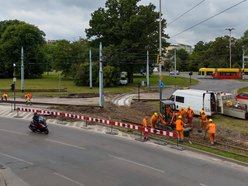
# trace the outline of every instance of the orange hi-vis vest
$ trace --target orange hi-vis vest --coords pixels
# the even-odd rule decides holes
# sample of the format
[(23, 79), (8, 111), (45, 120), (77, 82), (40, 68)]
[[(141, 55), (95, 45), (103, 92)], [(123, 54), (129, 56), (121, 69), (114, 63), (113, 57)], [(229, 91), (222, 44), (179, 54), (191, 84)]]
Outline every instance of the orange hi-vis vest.
[(209, 135), (210, 134), (215, 134), (216, 132), (216, 124), (214, 123), (209, 123), (207, 127)]
[(148, 122), (147, 118), (144, 118), (143, 121), (143, 127), (147, 127), (148, 123)]
[(182, 117), (184, 117), (186, 115), (186, 111), (184, 109), (180, 109), (179, 112)]
[(154, 115), (153, 114), (150, 120), (150, 123), (151, 127), (155, 127), (155, 124), (157, 120), (157, 117)]
[(201, 117), (202, 122), (203, 121), (207, 121), (207, 115), (206, 114), (202, 114)]
[(192, 109), (188, 109), (187, 111), (187, 115), (189, 118), (193, 118), (194, 114)]
[(178, 131), (183, 130), (183, 121), (181, 119), (177, 119), (175, 123), (176, 125), (176, 130)]

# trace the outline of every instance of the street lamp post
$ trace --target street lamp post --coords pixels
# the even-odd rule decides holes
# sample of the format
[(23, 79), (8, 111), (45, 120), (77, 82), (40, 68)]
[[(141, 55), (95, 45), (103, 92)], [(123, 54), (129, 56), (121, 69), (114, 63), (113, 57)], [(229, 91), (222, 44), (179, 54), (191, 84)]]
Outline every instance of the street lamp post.
[(15, 90), (16, 84), (16, 72), (15, 71), (16, 65), (14, 62), (13, 67), (13, 77), (14, 91), (13, 89), (14, 93), (14, 110), (16, 110), (16, 88)]
[(230, 69), (232, 67), (231, 58), (231, 31), (235, 29), (233, 28), (226, 28), (228, 29), (224, 29), (229, 31), (229, 55)]
[(161, 87), (162, 81), (162, 65), (161, 67), (162, 63), (161, 65), (162, 51), (162, 32), (161, 17), (161, 0), (159, 0), (159, 91), (160, 95), (159, 96), (160, 103), (159, 106), (161, 111), (162, 107), (162, 103), (161, 105), (162, 97), (162, 85)]

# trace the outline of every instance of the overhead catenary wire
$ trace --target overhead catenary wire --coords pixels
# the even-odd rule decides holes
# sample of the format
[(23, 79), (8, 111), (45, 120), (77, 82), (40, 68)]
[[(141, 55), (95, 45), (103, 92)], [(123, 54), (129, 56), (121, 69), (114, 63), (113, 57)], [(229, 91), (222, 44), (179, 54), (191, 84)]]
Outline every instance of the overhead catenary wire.
[(212, 16), (211, 16), (208, 18), (202, 21), (201, 21), (198, 23), (180, 32), (170, 37), (171, 38), (175, 37), (193, 28), (211, 19), (227, 11), (228, 10), (229, 10), (237, 6), (246, 1), (248, 0), (242, 0), (244, 1), (240, 1), (240, 2), (235, 4), (230, 7), (225, 9), (218, 13)]
[(184, 13), (180, 15), (176, 18), (167, 24), (167, 26), (168, 26), (173, 23), (175, 22), (186, 14), (191, 11), (197, 7), (205, 1), (207, 0), (203, 0), (197, 4), (190, 9), (185, 12)]

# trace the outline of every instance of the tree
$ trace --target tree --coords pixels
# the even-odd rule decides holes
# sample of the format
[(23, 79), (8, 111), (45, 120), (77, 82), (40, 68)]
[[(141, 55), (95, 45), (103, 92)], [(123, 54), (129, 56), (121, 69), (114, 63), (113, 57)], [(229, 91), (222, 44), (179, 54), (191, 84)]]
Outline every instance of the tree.
[[(93, 43), (95, 46), (102, 42), (105, 48), (109, 52), (105, 54), (107, 63), (119, 68), (122, 71), (128, 71), (130, 81), (132, 81), (132, 74), (137, 68), (140, 69), (146, 64), (146, 51), (148, 46), (152, 62), (155, 63), (158, 51), (159, 25), (159, 13), (154, 11), (156, 7), (152, 4), (145, 6), (142, 5), (138, 6), (137, 3), (141, 0), (107, 0), (105, 8), (100, 8), (92, 13), (92, 17), (89, 23), (90, 28), (85, 30), (88, 38), (94, 38)], [(167, 38), (168, 36), (164, 33), (165, 23), (164, 18), (161, 22), (162, 24), (162, 37)]]
[(81, 39), (81, 40), (73, 42), (72, 42), (65, 40), (56, 41), (55, 43), (49, 44), (53, 46), (53, 58), (52, 67), (57, 71), (61, 71), (63, 76), (67, 78), (74, 78), (75, 74), (75, 73), (78, 69), (78, 67), (81, 63), (85, 63), (88, 62), (88, 41)]
[(1, 62), (3, 69), (0, 71), (7, 71), (7, 77), (13, 77), (13, 64), (16, 63), (16, 75), (20, 77), (20, 70), (21, 62), (20, 58), (21, 52), (21, 47), (25, 48), (24, 49), (25, 55), (25, 69), (24, 73), (26, 78), (38, 77), (41, 76), (44, 70), (44, 55), (42, 52), (42, 48), (45, 43), (44, 35), (45, 36), (43, 31), (39, 30), (36, 26), (32, 25), (17, 20), (7, 21), (0, 22), (0, 46)]

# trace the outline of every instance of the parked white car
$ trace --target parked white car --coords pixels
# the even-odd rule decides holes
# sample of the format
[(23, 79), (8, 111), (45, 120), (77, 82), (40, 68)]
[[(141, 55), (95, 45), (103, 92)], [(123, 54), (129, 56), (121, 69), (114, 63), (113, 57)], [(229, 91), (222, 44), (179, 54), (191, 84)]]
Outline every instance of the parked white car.
[(169, 72), (169, 75), (179, 75), (180, 73), (177, 69), (175, 74), (175, 71), (173, 70)]

